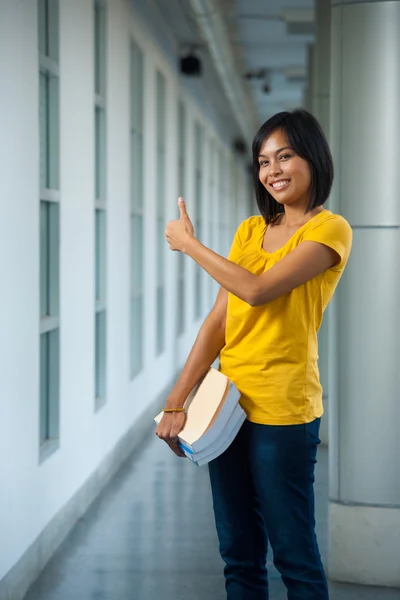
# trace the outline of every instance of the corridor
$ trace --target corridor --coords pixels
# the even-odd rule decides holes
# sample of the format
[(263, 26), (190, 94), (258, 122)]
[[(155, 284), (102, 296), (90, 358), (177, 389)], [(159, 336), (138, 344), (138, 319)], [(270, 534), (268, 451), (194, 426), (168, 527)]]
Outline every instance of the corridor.
[[(252, 354), (242, 353), (250, 365), (261, 347), (265, 376), (299, 367), (297, 352), (302, 347), (305, 367), (292, 395), (283, 383), (282, 402), (297, 397), (314, 403), (323, 389), (324, 412), (316, 487), (320, 550), (333, 578), (365, 584), (372, 587), (331, 584), (331, 600), (400, 600), (400, 536), (399, 283), (400, 225), (399, 112), (400, 0), (0, 0), (1, 166), (0, 270), (2, 286), (0, 320), (0, 600), (221, 600), (225, 597), (223, 570), (215, 532), (207, 470), (178, 459), (154, 435), (152, 416), (163, 407), (221, 287), (247, 302), (247, 290), (236, 288), (236, 276), (226, 278), (209, 265), (229, 255), (233, 240), (245, 241), (240, 225), (255, 217), (264, 219), (254, 247), (265, 261), (256, 274), (266, 273), (295, 239), (343, 251), (345, 244), (331, 222), (324, 237), (318, 227), (307, 241), (303, 210), (325, 207), (353, 229), (353, 249), (342, 280), (318, 332), (318, 374), (315, 326), (326, 306), (324, 284), (304, 297), (311, 310), (307, 338), (299, 345), (296, 333), (307, 323), (294, 299), (299, 277), (315, 268), (310, 264), (282, 271), (283, 291), (276, 306), (294, 306), (293, 318), (278, 315), (292, 330), (294, 343), (287, 340), (277, 318), (264, 321), (281, 338), (286, 364), (261, 326)], [(306, 138), (303, 126), (271, 154), (289, 182), (287, 189), (260, 174), (264, 160), (257, 141), (269, 142), (262, 132), (279, 118), (278, 137), (297, 108), (316, 118), (332, 153), (335, 178), (323, 135)], [(185, 248), (171, 252), (165, 230), (179, 216), (179, 196), (184, 197), (197, 241), (212, 252), (205, 263)], [(272, 218), (287, 204), (300, 218), (282, 222), (282, 241), (298, 223), (300, 236), (269, 254), (264, 238)], [(271, 600), (283, 600), (287, 594), (269, 554)], [(260, 408), (270, 403), (285, 412), (269, 388), (259, 396)], [(183, 402), (197, 375), (184, 392), (174, 393)], [(301, 194), (295, 180), (300, 172), (303, 183)], [(235, 321), (227, 304), (226, 323)], [(223, 348), (222, 344), (207, 360), (209, 364)], [(337, 281), (338, 264), (328, 274)], [(147, 430), (146, 446), (137, 451)], [(379, 164), (379, 178), (370, 173)], [(264, 422), (277, 422), (272, 413)]]
[[(80, 521), (27, 594), (24, 600), (160, 600), (221, 600), (225, 598), (223, 572), (223, 564), (219, 556), (213, 518), (207, 468), (197, 468), (186, 460), (179, 459), (150, 432), (149, 443), (129, 459)], [(318, 537), (324, 563), (327, 551), (328, 453), (323, 446), (319, 451), (316, 478), (316, 504)], [(400, 600), (400, 590), (330, 583), (331, 600)], [(286, 591), (274, 566), (270, 563), (270, 600), (286, 600)]]

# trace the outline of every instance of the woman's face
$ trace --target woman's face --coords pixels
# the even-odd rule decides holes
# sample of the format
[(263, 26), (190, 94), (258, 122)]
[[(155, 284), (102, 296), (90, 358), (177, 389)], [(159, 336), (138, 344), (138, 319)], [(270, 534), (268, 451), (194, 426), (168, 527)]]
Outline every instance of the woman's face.
[(259, 163), (259, 179), (266, 189), (278, 203), (285, 205), (301, 202), (307, 206), (309, 201), (311, 190), (311, 172), (308, 162), (296, 154), (294, 150), (290, 147), (284, 131), (279, 129), (274, 132), (263, 142), (258, 159)]

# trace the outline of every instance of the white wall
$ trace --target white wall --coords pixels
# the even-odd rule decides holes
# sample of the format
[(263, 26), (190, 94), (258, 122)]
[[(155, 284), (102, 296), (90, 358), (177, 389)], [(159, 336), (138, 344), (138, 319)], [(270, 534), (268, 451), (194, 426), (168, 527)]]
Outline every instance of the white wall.
[(34, 3), (10, 1), (1, 3), (0, 36), (0, 77), (2, 84), (0, 99), (1, 128), (0, 145), (0, 259), (1, 263), (0, 326), (1, 331), (0, 352), (1, 375), (0, 380), (0, 471), (1, 490), (0, 499), (0, 575), (5, 573), (19, 557), (45, 521), (48, 504), (42, 501), (44, 484), (38, 462), (39, 314), (39, 246), (38, 242), (39, 222), (38, 67), (36, 28), (31, 27), (36, 18)]
[[(0, 140), (0, 252), (2, 287), (0, 298), (0, 482), (0, 579), (13, 567), (49, 523), (83, 485), (117, 443), (169, 383), (189, 350), (201, 322), (194, 322), (194, 264), (185, 260), (187, 279), (186, 332), (179, 340), (175, 340), (177, 256), (166, 249), (167, 342), (164, 354), (155, 359), (155, 151), (155, 70), (160, 68), (167, 80), (167, 219), (175, 218), (178, 192), (177, 149), (177, 103), (180, 96), (186, 101), (190, 125), (188, 133), (188, 209), (194, 214), (194, 118), (205, 127), (205, 139), (221, 147), (216, 125), (208, 121), (197, 101), (182, 88), (179, 78), (125, 0), (108, 2), (107, 139), (107, 388), (105, 407), (94, 412), (94, 156), (93, 6), (91, 0), (60, 2), (60, 352), (60, 448), (39, 464), (39, 186), (38, 53), (36, 1), (0, 0), (0, 80), (6, 93), (0, 94), (1, 133)], [(129, 157), (129, 48), (132, 35), (145, 54), (145, 186), (144, 193), (146, 256), (145, 261), (145, 368), (132, 382), (129, 377), (129, 266), (130, 262), (129, 215), (130, 208)], [(216, 202), (230, 202), (219, 197), (216, 179), (214, 199), (204, 195), (205, 217), (217, 218)], [(230, 215), (232, 230), (246, 215), (239, 197)], [(240, 162), (236, 163), (236, 176), (247, 202), (247, 177)], [(205, 277), (203, 306), (210, 308), (212, 288)], [(229, 160), (234, 160), (229, 147), (222, 148)], [(205, 179), (209, 170), (206, 160)]]

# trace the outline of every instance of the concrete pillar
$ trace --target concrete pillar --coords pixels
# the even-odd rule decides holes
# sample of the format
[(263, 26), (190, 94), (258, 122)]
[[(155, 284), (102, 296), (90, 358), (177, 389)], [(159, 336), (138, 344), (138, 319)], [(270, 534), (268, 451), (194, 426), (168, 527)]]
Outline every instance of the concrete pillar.
[[(329, 141), (330, 125), (330, 72), (331, 50), (331, 0), (316, 0), (315, 9), (316, 32), (315, 45), (313, 60), (312, 95), (311, 110), (321, 125)], [(322, 325), (318, 334), (320, 379), (323, 390), (323, 396), (324, 414), (321, 421), (320, 438), (323, 445), (328, 445), (329, 439), (329, 415), (328, 352), (329, 320), (326, 312)], [(328, 200), (326, 207), (330, 208)]]
[(399, 386), (400, 328), (400, 280), (399, 273), (400, 239), (400, 203), (398, 197), (400, 178), (398, 159), (400, 155), (400, 74), (398, 63), (400, 52), (400, 1), (332, 0), (331, 142), (336, 168), (336, 179), (331, 209), (343, 214), (353, 227), (354, 237), (352, 255), (334, 299), (330, 316), (330, 349), (329, 390), (331, 402), (330, 429), (329, 575), (330, 579), (373, 585), (400, 587), (400, 395)]
[(309, 44), (307, 47), (307, 66), (306, 70), (307, 74), (307, 78), (306, 83), (303, 94), (303, 107), (310, 112), (313, 112), (313, 105), (312, 107), (313, 99), (314, 71), (314, 44)]
[(314, 71), (313, 98), (312, 105), (313, 113), (321, 125), (327, 138), (329, 138), (330, 128), (330, 100), (331, 70), (330, 66), (331, 60), (331, 0), (316, 0), (315, 9), (316, 34), (315, 41)]

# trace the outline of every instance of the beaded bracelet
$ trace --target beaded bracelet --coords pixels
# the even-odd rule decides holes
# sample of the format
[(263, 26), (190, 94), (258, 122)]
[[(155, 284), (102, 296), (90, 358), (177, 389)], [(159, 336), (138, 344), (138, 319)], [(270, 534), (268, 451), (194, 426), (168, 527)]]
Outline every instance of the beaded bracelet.
[(179, 407), (175, 408), (164, 408), (163, 411), (165, 413), (184, 412), (185, 412), (185, 408), (183, 407)]

